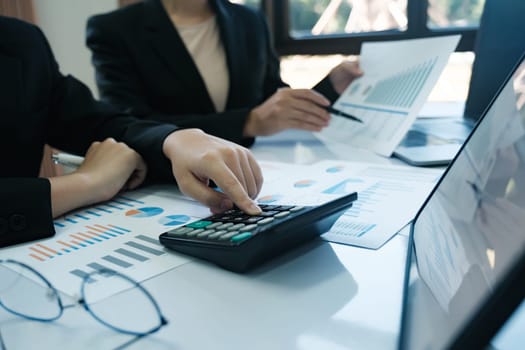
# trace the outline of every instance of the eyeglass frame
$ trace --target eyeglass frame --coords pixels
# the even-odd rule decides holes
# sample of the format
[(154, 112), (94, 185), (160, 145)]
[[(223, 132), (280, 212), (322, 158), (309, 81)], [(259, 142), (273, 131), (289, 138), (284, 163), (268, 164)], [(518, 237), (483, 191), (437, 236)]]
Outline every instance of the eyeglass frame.
[[(60, 310), (57, 316), (45, 319), (26, 315), (10, 309), (0, 301), (0, 305), (7, 311), (13, 314), (26, 319), (41, 322), (53, 322), (60, 318), (63, 314), (65, 309), (81, 305), (93, 318), (107, 327), (115, 331), (120, 333), (142, 337), (155, 333), (161, 328), (168, 324), (167, 320), (163, 315), (158, 304), (151, 294), (138, 282), (124, 274), (108, 268), (99, 269), (85, 275), (82, 279), (80, 290), (80, 297), (75, 303), (68, 305), (64, 305), (59, 292), (44, 275), (32, 267), (20, 261), (9, 259), (0, 259), (0, 264), (7, 262), (17, 265), (27, 269), (36, 274), (46, 285), (56, 298)], [(160, 321), (159, 325), (145, 332), (135, 332), (116, 327), (101, 319), (94, 313), (85, 301), (85, 286), (93, 275), (105, 273), (110, 274), (114, 276), (118, 276), (133, 284), (137, 288), (144, 293), (153, 305)]]

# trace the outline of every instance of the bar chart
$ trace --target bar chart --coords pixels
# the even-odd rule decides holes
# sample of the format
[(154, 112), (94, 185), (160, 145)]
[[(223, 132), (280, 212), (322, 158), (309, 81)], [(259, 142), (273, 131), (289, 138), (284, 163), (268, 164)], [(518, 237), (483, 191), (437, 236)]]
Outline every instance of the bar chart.
[(326, 143), (338, 142), (373, 151), (389, 158), (406, 134), (439, 78), (459, 40), (459, 36), (452, 35), (436, 38), (401, 40), (394, 43), (372, 42), (363, 44), (360, 61), (364, 74), (346, 88), (335, 103), (334, 107), (361, 119), (364, 123), (356, 123), (335, 115), (327, 127), (315, 135)]
[[(91, 272), (103, 269), (110, 269), (124, 274), (139, 282), (190, 261), (187, 257), (167, 251), (158, 241), (158, 236), (170, 228), (203, 218), (209, 214), (209, 209), (197, 203), (174, 194), (169, 190), (156, 192), (140, 191), (128, 192), (109, 201), (72, 212), (54, 221), (56, 234), (51, 238), (14, 247), (6, 253), (6, 257), (26, 263), (39, 271), (59, 290), (70, 296), (78, 294), (81, 283)], [(122, 290), (122, 285), (117, 283), (113, 285), (105, 279), (103, 290), (98, 291), (94, 299), (101, 299)], [(105, 275), (90, 278), (87, 282), (94, 284)]]
[(383, 105), (396, 107), (409, 108), (412, 106), (433, 69), (437, 61), (436, 57), (418, 64), (403, 71), (395, 74), (385, 79), (380, 80), (367, 92), (367, 96), (364, 100), (365, 103)]
[(123, 212), (132, 208), (145, 204), (144, 201), (127, 196), (119, 196), (111, 200), (82, 210), (76, 211), (54, 221), (54, 226), (57, 228), (66, 228), (73, 224), (73, 225), (98, 219), (108, 215), (113, 215), (120, 212)]
[(45, 243), (38, 243), (29, 247), (29, 256), (38, 261), (42, 262), (59, 257), (65, 254), (69, 254), (79, 250), (125, 234), (130, 232), (130, 230), (110, 224), (106, 225), (95, 224), (92, 226), (84, 226), (83, 232), (78, 231), (74, 233), (68, 233), (64, 238), (56, 240), (52, 240)]

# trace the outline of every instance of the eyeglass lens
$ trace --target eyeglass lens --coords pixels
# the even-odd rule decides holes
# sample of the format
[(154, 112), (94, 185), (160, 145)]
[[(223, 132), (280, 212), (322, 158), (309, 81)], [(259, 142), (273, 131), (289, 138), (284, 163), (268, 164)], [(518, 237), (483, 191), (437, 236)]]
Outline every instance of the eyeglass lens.
[(14, 262), (4, 261), (0, 263), (0, 302), (7, 310), (21, 316), (42, 321), (50, 321), (58, 318), (61, 314), (62, 310), (58, 296), (55, 290), (49, 287), (44, 279), (32, 270)]
[[(122, 332), (137, 334), (147, 334), (157, 329), (162, 325), (162, 321), (160, 311), (154, 301), (140, 285), (120, 274), (100, 272), (91, 276), (97, 280), (93, 283), (83, 283), (83, 296), (86, 307), (99, 321)], [(123, 291), (112, 296), (101, 300), (97, 299), (98, 291), (113, 288), (118, 284)]]
[[(82, 284), (81, 291), (85, 309), (100, 322), (117, 331), (130, 334), (141, 335), (152, 333), (165, 324), (157, 305), (151, 296), (139, 284), (123, 275), (113, 272), (99, 272), (92, 273)], [(0, 264), (0, 303), (7, 311), (30, 319), (42, 321), (51, 321), (61, 316), (63, 308), (59, 296), (54, 289), (50, 287), (46, 279), (30, 268), (15, 261), (3, 260)], [(125, 290), (100, 300), (100, 291), (116, 289)]]

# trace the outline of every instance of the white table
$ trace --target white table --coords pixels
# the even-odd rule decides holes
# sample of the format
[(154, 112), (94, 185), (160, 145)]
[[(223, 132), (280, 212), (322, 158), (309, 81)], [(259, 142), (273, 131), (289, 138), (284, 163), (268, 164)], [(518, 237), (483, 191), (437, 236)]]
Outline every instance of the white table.
[[(403, 280), (408, 239), (406, 234), (398, 234), (379, 250), (371, 250), (329, 243), (318, 240), (304, 246), (248, 274), (235, 274), (203, 262), (193, 261), (144, 282), (144, 286), (154, 295), (169, 323), (157, 333), (133, 344), (130, 348), (167, 349), (335, 349), (395, 349), (400, 325)], [(0, 327), (7, 349), (24, 349), (37, 346), (41, 349), (53, 348), (98, 349), (111, 348), (131, 338), (107, 329), (95, 321), (81, 308), (67, 310), (61, 319), (52, 323), (41, 323), (24, 320), (0, 310)], [(258, 159), (305, 164), (324, 159), (338, 159), (387, 163), (401, 163), (395, 160), (382, 158), (370, 152), (344, 147), (328, 149), (306, 132), (287, 132), (273, 137), (259, 139), (252, 149)]]

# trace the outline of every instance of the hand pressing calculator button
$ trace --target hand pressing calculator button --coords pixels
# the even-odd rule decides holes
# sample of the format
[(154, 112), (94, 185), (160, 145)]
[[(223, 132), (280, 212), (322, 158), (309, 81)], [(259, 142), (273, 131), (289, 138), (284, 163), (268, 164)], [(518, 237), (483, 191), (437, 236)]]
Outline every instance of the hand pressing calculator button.
[(238, 209), (232, 209), (171, 230), (160, 235), (159, 240), (166, 247), (192, 256), (210, 261), (226, 269), (238, 272), (244, 272), (264, 262), (328, 231), (341, 214), (358, 198), (355, 192), (318, 206), (260, 205), (263, 213), (253, 216), (249, 215)]

